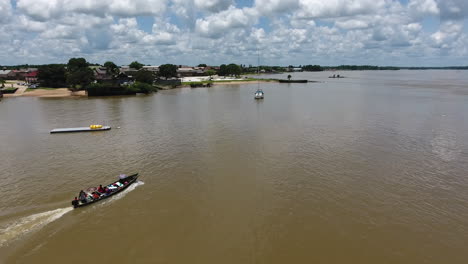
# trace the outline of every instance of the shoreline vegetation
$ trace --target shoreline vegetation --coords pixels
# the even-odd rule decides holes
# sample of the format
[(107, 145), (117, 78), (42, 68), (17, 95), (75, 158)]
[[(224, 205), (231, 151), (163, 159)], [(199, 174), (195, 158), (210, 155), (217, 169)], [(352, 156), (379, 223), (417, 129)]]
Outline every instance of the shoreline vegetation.
[[(69, 88), (62, 87), (62, 88), (39, 87), (34, 89), (26, 88), (19, 92), (10, 94), (6, 93), (3, 95), (5, 98), (12, 97), (35, 97), (50, 98), (77, 97), (75, 98), (83, 97), (87, 97), (87, 91), (83, 90), (75, 91), (70, 91)], [(212, 80), (192, 81), (182, 82), (182, 85), (175, 87), (160, 85), (155, 85), (156, 88), (160, 90), (168, 90), (178, 88), (190, 88), (192, 84), (217, 84), (229, 85), (242, 84), (255, 83), (259, 82), (263, 83), (272, 82), (277, 82), (277, 79), (261, 79), (250, 78), (246, 79), (238, 79), (216, 80)], [(7, 82), (5, 85), (12, 84), (12, 82)]]
[(158, 66), (145, 65), (135, 61), (126, 66), (118, 66), (110, 61), (100, 64), (87, 62), (85, 58), (71, 58), (67, 64), (0, 66), (2, 70), (0, 74), (0, 95), (7, 97), (29, 96), (38, 97), (72, 97), (95, 96), (117, 96), (155, 93), (159, 90), (163, 90), (186, 87), (210, 87), (216, 84), (239, 84), (257, 82), (315, 82), (311, 80), (293, 80), (289, 74), (286, 79), (269, 79), (255, 78), (254, 75), (265, 74), (274, 74), (296, 72), (347, 71), (376, 70), (425, 70), (429, 69), (468, 70), (468, 66), (430, 67), (406, 67), (359, 65), (322, 66), (318, 65), (280, 66), (256, 66), (230, 63), (217, 66), (209, 66), (203, 63), (196, 66), (189, 66), (169, 64), (165, 64)]

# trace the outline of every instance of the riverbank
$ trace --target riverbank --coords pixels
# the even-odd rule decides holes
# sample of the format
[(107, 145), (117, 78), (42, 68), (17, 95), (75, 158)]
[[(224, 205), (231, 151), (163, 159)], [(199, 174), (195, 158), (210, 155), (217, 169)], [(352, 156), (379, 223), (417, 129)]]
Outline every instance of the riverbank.
[[(53, 98), (76, 97), (86, 97), (87, 95), (86, 91), (71, 92), (66, 88), (46, 88), (28, 89), (24, 86), (20, 87), (18, 86), (19, 89), (13, 94), (4, 94), (4, 98), (15, 97), (48, 97)], [(175, 87), (177, 88), (189, 88), (191, 83), (206, 83), (210, 82), (213, 84), (231, 85), (236, 84), (236, 85), (261, 82), (271, 82), (276, 81), (271, 79), (227, 79), (217, 79), (210, 81), (206, 80), (202, 77), (190, 77), (192, 78), (187, 78), (182, 82), (182, 86)], [(162, 86), (158, 86), (158, 88), (163, 90), (172, 89), (176, 88)]]
[(54, 97), (58, 98), (63, 97), (82, 97), (87, 96), (86, 91), (71, 92), (71, 91), (66, 88), (47, 89), (43, 89), (39, 88), (33, 90), (31, 89), (27, 89), (23, 88), (25, 89), (19, 89), (13, 94), (4, 94), (4, 98), (15, 97), (49, 97), (54, 98)]
[(181, 79), (182, 83), (182, 87), (191, 87), (192, 84), (207, 84), (209, 83), (213, 85), (216, 84), (230, 85), (233, 84), (242, 84), (255, 83), (262, 82), (260, 83), (271, 82), (275, 82), (278, 80), (272, 79), (267, 79), (245, 78), (232, 78), (226, 77), (228, 78), (222, 77), (224, 78), (214, 77), (203, 76), (201, 77), (185, 77)]

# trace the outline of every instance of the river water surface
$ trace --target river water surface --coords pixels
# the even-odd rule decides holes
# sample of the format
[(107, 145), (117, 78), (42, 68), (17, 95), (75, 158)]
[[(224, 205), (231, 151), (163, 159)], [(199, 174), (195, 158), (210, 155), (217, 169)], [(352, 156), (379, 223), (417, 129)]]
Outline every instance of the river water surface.
[[(292, 74), (294, 78), (321, 81), (317, 83), (295, 84), (262, 83), (255, 84), (217, 85), (211, 88), (186, 88), (163, 91), (149, 96), (65, 99), (27, 98), (4, 98), (0, 103), (0, 263), (82, 263), (86, 262), (113, 263), (382, 263), (468, 263), (468, 76), (465, 71), (364, 71), (339, 73), (349, 78), (329, 79), (330, 72)], [(81, 189), (111, 182), (120, 174), (140, 172), (140, 181), (118, 196), (88, 207), (72, 210), (69, 202)], [(112, 125), (112, 130), (103, 132), (64, 134), (48, 134), (52, 128), (86, 126), (94, 123)], [(265, 100), (256, 102), (252, 96), (259, 85), (265, 92)]]

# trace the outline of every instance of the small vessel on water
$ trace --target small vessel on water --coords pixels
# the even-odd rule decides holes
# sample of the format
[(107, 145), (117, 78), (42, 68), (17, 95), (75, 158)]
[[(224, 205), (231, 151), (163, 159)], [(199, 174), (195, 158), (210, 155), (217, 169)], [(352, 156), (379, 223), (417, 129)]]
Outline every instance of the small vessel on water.
[(334, 75), (327, 77), (330, 78), (346, 78), (344, 76), (340, 76), (338, 73), (337, 75), (333, 74)]
[(108, 198), (116, 194), (121, 192), (127, 188), (134, 183), (135, 183), (138, 177), (138, 173), (136, 173), (128, 176), (122, 173), (119, 177), (119, 180), (111, 183), (104, 187), (100, 186), (99, 188), (95, 187), (91, 187), (85, 190), (80, 191), (79, 195), (71, 202), (74, 208), (82, 207)]
[(255, 93), (255, 99), (264, 99), (264, 92), (260, 89), (258, 89)]
[(283, 79), (278, 79), (278, 82), (281, 83), (306, 83), (309, 81), (307, 80), (299, 80)]
[(110, 130), (111, 128), (110, 126), (96, 125), (90, 125), (89, 127), (85, 127), (67, 128), (57, 128), (50, 131), (50, 133), (63, 133), (78, 132), (82, 132), (101, 131)]

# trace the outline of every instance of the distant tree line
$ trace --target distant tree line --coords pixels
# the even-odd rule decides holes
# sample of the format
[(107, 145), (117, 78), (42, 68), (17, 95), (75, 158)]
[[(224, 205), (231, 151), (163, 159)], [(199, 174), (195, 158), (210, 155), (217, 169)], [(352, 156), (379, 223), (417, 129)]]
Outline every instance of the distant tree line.
[(381, 66), (363, 65), (342, 65), (338, 66), (323, 66), (324, 69), (329, 70), (397, 70), (401, 69), (399, 67), (389, 66)]
[(226, 65), (224, 64), (220, 65), (218, 73), (218, 75), (223, 76), (240, 76), (242, 73), (242, 69), (239, 65), (231, 63), (231, 64)]
[(301, 67), (303, 68), (302, 69), (305, 71), (323, 71), (324, 69), (319, 65), (305, 65)]

